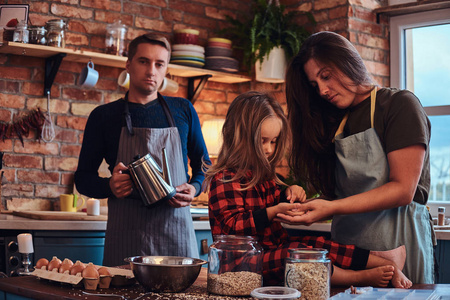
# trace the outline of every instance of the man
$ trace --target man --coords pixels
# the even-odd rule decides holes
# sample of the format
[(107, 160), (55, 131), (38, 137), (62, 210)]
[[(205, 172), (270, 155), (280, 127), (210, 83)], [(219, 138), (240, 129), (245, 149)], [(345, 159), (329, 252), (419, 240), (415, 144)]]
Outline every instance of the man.
[[(103, 264), (107, 266), (123, 265), (125, 257), (141, 255), (165, 255), (198, 257), (198, 249), (189, 206), (194, 197), (200, 193), (204, 175), (201, 168), (202, 160), (209, 162), (208, 156), (197, 113), (192, 105), (187, 99), (161, 96), (157, 91), (167, 72), (171, 48), (166, 38), (153, 34), (145, 34), (134, 39), (129, 46), (129, 53), (126, 68), (130, 76), (129, 90), (123, 98), (108, 104), (102, 105), (93, 110), (86, 125), (78, 166), (75, 176), (75, 184), (79, 192), (93, 198), (108, 198), (108, 217)], [(149, 153), (161, 167), (161, 150), (165, 147), (173, 184), (176, 188), (176, 195), (168, 201), (161, 200), (150, 206), (145, 206), (129, 175), (125, 172), (128, 164), (134, 161), (137, 155), (143, 156)], [(100, 178), (97, 170), (104, 158), (112, 174), (111, 178)], [(188, 167), (188, 157), (192, 171), (192, 177), (189, 182)]]

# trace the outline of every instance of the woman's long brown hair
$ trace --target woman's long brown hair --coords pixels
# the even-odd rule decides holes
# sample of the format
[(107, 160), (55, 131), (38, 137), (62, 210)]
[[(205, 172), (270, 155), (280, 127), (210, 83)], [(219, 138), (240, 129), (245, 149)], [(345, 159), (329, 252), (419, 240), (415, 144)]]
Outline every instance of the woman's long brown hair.
[(334, 175), (335, 163), (334, 145), (332, 142), (334, 135), (341, 120), (346, 111), (337, 108), (320, 97), (316, 89), (311, 86), (303, 67), (311, 58), (335, 70), (334, 77), (339, 72), (347, 76), (355, 85), (368, 87), (373, 86), (373, 82), (360, 55), (349, 41), (336, 33), (324, 31), (311, 35), (303, 44), (299, 52), (289, 64), (286, 76), (286, 93), (288, 108), (288, 117), (293, 137), (292, 149), (289, 161), (295, 177), (309, 187), (308, 193), (320, 193), (329, 197), (334, 197), (335, 173)]
[[(209, 186), (211, 180), (214, 175), (227, 169), (235, 170), (236, 174), (232, 181), (239, 180), (247, 176), (248, 171), (252, 171), (252, 176), (243, 189), (247, 189), (251, 188), (261, 181), (272, 179), (276, 180), (279, 184), (283, 184), (276, 175), (275, 168), (285, 155), (286, 150), (288, 143), (288, 122), (280, 105), (271, 95), (261, 92), (251, 91), (240, 95), (232, 102), (227, 113), (225, 122), (222, 129), (223, 143), (218, 156), (216, 164), (212, 165), (203, 165), (206, 177), (203, 186), (204, 188)], [(261, 124), (270, 117), (276, 117), (280, 119), (282, 123), (282, 128), (278, 138), (276, 148), (274, 153), (269, 160), (265, 155), (262, 148), (261, 129)]]

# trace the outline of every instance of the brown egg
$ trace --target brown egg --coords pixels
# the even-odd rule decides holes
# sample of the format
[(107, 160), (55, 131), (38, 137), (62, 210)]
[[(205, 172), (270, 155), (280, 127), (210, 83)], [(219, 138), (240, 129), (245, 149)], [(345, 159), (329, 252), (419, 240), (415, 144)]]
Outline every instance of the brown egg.
[(58, 271), (61, 265), (62, 261), (55, 256), (54, 256), (50, 262), (49, 262), (47, 267), (48, 271), (53, 271), (55, 268), (57, 272)]
[(44, 266), (44, 270), (45, 268), (46, 270), (49, 263), (49, 261), (45, 258), (40, 258), (36, 263), (36, 264), (35, 268), (38, 269), (42, 269)]
[(111, 276), (111, 274), (107, 267), (100, 267), (98, 270), (99, 275), (102, 276)]
[(99, 277), (99, 273), (93, 263), (90, 262), (85, 268), (82, 272), (82, 277), (85, 278), (93, 278), (98, 279)]
[(69, 272), (70, 275), (78, 275), (76, 274), (80, 273), (80, 276), (85, 267), (85, 266), (82, 262), (78, 260), (70, 269)]
[(67, 258), (65, 258), (63, 262), (62, 262), (60, 267), (59, 269), (59, 273), (65, 273), (67, 271), (68, 273), (70, 269), (73, 265), (73, 264), (72, 260), (71, 260)]

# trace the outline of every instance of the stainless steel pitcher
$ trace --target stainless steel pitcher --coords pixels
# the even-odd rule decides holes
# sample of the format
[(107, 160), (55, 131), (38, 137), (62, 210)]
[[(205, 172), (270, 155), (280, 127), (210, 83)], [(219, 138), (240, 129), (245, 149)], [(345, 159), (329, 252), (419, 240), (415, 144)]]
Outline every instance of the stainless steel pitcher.
[(151, 205), (158, 201), (171, 199), (176, 194), (176, 190), (172, 185), (170, 172), (168, 166), (166, 153), (166, 149), (162, 148), (162, 168), (158, 165), (150, 154), (150, 153), (141, 158), (136, 159), (135, 161), (129, 164), (128, 168), (133, 181), (141, 196), (145, 206)]

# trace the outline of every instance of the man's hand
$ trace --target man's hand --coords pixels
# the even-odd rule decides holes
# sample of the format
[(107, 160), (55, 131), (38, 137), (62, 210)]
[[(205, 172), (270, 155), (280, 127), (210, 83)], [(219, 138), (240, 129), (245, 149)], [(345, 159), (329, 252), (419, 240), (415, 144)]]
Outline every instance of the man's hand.
[(111, 190), (116, 197), (117, 198), (123, 198), (131, 194), (132, 190), (132, 182), (130, 176), (130, 175), (122, 173), (124, 172), (124, 171), (129, 169), (121, 162), (114, 167), (113, 171), (112, 176), (110, 179), (109, 183)]
[(195, 187), (193, 185), (186, 183), (176, 187), (176, 192), (177, 192), (174, 197), (169, 200), (169, 204), (173, 207), (177, 208), (182, 207), (189, 206), (193, 199), (195, 195), (196, 191)]

